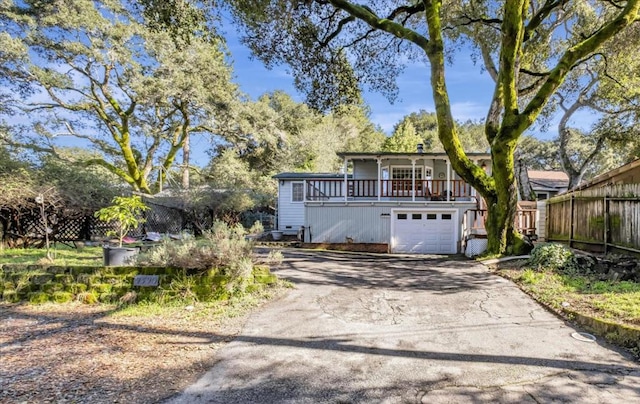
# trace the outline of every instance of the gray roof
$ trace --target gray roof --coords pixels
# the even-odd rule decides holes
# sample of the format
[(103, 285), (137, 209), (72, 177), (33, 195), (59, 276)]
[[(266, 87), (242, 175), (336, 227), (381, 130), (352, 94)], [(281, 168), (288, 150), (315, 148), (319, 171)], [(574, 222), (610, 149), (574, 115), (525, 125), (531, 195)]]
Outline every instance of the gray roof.
[[(448, 159), (447, 153), (441, 152), (425, 152), (421, 153), (413, 152), (408, 153), (404, 152), (338, 152), (337, 155), (342, 158), (369, 158), (384, 157), (388, 158), (399, 157), (404, 157), (408, 158), (415, 157), (437, 158), (444, 159)], [(469, 152), (465, 154), (471, 158), (475, 157), (485, 159), (491, 159), (491, 153)]]
[[(333, 173), (308, 173), (284, 172), (273, 176), (272, 178), (277, 179), (287, 180), (308, 179), (343, 179), (345, 174)], [(350, 178), (353, 176), (349, 173), (346, 178)]]

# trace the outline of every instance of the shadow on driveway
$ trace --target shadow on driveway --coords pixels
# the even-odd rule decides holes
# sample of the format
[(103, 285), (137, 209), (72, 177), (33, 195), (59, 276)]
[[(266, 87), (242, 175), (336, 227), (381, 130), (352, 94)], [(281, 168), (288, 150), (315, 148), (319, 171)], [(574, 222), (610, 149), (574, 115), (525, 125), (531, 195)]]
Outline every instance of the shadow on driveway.
[(496, 283), (496, 277), (487, 272), (481, 265), (460, 255), (448, 256), (411, 256), (380, 254), (330, 252), (322, 251), (287, 250), (283, 252), (286, 259), (276, 272), (279, 276), (297, 284), (333, 285), (349, 288), (392, 289), (400, 291), (433, 291), (444, 294), (481, 288), (486, 285)]

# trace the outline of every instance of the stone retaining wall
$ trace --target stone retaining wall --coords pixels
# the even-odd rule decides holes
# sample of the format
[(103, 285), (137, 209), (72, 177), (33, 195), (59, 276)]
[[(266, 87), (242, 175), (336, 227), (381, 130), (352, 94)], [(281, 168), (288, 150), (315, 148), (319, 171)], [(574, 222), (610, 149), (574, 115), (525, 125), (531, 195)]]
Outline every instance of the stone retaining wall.
[[(0, 296), (3, 301), (13, 302), (26, 301), (33, 303), (57, 302), (61, 303), (76, 300), (86, 303), (115, 303), (119, 301), (166, 300), (181, 299), (205, 301), (227, 299), (237, 288), (232, 284), (232, 279), (221, 269), (212, 269), (205, 271), (200, 271), (178, 268), (139, 267), (90, 267), (17, 265), (5, 264), (0, 266)], [(276, 282), (277, 278), (272, 274), (267, 266), (255, 266), (249, 279), (245, 280), (242, 287), (247, 291), (252, 291)], [(136, 275), (153, 275), (153, 286), (135, 286)]]

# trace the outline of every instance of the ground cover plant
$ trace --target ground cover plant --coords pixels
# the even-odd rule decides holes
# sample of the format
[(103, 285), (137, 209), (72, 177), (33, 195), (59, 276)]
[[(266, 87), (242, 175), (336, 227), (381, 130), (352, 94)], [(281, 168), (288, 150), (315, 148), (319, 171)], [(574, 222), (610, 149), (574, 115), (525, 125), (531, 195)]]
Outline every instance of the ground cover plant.
[[(269, 265), (278, 264), (283, 257), (276, 252), (260, 258), (253, 253), (254, 239), (248, 235), (263, 232), (259, 224), (247, 231), (240, 225), (230, 226), (222, 222), (216, 222), (211, 230), (198, 239), (186, 236), (179, 240), (165, 239), (161, 243), (146, 246), (145, 252), (138, 255), (136, 261), (129, 267), (104, 267), (95, 263), (96, 255), (87, 256), (93, 265), (86, 266), (76, 265), (80, 260), (80, 251), (65, 250), (74, 260), (46, 259), (36, 253), (44, 254), (43, 250), (12, 250), (3, 255), (5, 263), (0, 262), (0, 294), (5, 301), (14, 302), (25, 300), (35, 303), (78, 301), (86, 303), (117, 303), (126, 304), (144, 302), (170, 303), (174, 302), (187, 303), (226, 300), (233, 296), (254, 293), (277, 283), (277, 277), (271, 273)], [(154, 279), (153, 285), (146, 287), (134, 284), (139, 275), (151, 275)], [(11, 265), (20, 262), (27, 265)], [(92, 250), (95, 255), (100, 250)]]
[[(628, 280), (624, 281), (606, 279), (589, 260), (576, 255), (573, 251), (560, 244), (543, 244), (536, 247), (528, 260), (506, 261), (496, 266), (498, 273), (515, 282), (524, 291), (552, 309), (571, 318), (584, 317), (597, 320), (591, 324), (586, 324), (587, 328), (614, 343), (634, 349), (636, 354), (640, 353), (640, 290), (640, 283)], [(623, 327), (618, 330), (606, 325), (617, 324)], [(601, 328), (596, 323), (603, 324)]]
[(87, 246), (78, 248), (59, 243), (54, 243), (51, 253), (53, 260), (47, 259), (46, 250), (37, 248), (0, 248), (0, 264), (35, 264), (50, 265), (89, 266), (97, 266), (102, 265), (102, 247)]

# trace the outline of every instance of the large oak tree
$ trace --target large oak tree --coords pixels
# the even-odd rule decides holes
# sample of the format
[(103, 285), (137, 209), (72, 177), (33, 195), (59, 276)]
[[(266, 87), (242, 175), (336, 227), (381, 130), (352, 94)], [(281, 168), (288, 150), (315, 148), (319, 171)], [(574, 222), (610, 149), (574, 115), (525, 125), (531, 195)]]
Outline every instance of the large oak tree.
[[(436, 110), (439, 138), (457, 173), (478, 190), (488, 204), (488, 250), (493, 253), (517, 253), (522, 244), (513, 224), (517, 203), (516, 179), (514, 173), (514, 154), (518, 139), (536, 120), (542, 110), (572, 70), (591, 58), (603, 45), (637, 21), (640, 0), (617, 1), (577, 0), (543, 0), (467, 1), (417, 0), (413, 1), (383, 0), (357, 2), (345, 0), (227, 0), (236, 18), (245, 28), (245, 40), (257, 56), (269, 65), (285, 63), (292, 67), (297, 87), (308, 93), (310, 101), (319, 108), (327, 108), (332, 102), (357, 93), (352, 87), (369, 86), (393, 97), (397, 89), (394, 80), (407, 60), (428, 60), (429, 70), (424, 79), (429, 78)], [(491, 176), (472, 162), (464, 152), (452, 112), (446, 83), (447, 61), (463, 43), (483, 61), (484, 67), (495, 80), (495, 88), (485, 123), (485, 135), (491, 148), (492, 166)]]
[(0, 18), (3, 22), (3, 30), (0, 34), (0, 78), (5, 85), (0, 95), (4, 106), (12, 106), (13, 121), (24, 123), (15, 136), (0, 135), (5, 142), (63, 158), (59, 140), (63, 135), (80, 139), (82, 145), (98, 152), (93, 159), (74, 158), (80, 164), (102, 166), (118, 176), (134, 190), (146, 193), (158, 192), (170, 169), (176, 165), (181, 153), (183, 157), (182, 177), (184, 187), (188, 186), (189, 138), (196, 133), (213, 134), (217, 117), (225, 113), (237, 99), (236, 87), (231, 81), (231, 70), (226, 60), (224, 42), (211, 31), (199, 31), (196, 25), (185, 41), (186, 31), (163, 31), (151, 29), (135, 4), (124, 0), (64, 0), (30, 1), (3, 1), (0, 5)]

